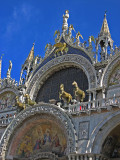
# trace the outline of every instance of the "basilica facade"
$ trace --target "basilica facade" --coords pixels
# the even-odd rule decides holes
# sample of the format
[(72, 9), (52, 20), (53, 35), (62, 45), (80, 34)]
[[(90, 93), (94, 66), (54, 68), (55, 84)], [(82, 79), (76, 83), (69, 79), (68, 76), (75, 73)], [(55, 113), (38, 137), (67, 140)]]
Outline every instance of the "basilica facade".
[(73, 25), (68, 25), (69, 12), (67, 9), (63, 17), (62, 33), (58, 30), (56, 30), (54, 35), (55, 39), (55, 43), (53, 46), (51, 43), (47, 44), (44, 59), (39, 56), (34, 56), (34, 43), (27, 58), (21, 68), (20, 79), (19, 84), (11, 77), (12, 63), (10, 60), (6, 78), (0, 80), (0, 160), (116, 160), (120, 159), (120, 79), (120, 50), (117, 46), (113, 47), (113, 43), (107, 22), (106, 13), (105, 13), (102, 26), (98, 37), (89, 36), (88, 43), (84, 40), (83, 44), (80, 40), (84, 38), (78, 30), (76, 36), (73, 36), (74, 29)]

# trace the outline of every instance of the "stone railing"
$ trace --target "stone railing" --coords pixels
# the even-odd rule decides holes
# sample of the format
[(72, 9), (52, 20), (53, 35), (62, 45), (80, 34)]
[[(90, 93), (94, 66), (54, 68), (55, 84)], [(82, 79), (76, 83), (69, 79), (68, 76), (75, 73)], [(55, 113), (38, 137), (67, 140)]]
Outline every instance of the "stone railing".
[(6, 126), (15, 118), (15, 114), (14, 116), (6, 118), (0, 119), (0, 127), (5, 126)]
[(17, 108), (18, 107), (11, 107), (13, 108), (9, 108), (5, 110), (0, 110), (0, 127), (5, 126), (6, 126), (15, 118), (17, 113), (18, 113)]
[(110, 110), (111, 107), (120, 107), (120, 96), (116, 96), (118, 97), (114, 97), (107, 99), (108, 98), (104, 99), (100, 99), (92, 101), (84, 102), (79, 103), (81, 102), (79, 102), (75, 104), (70, 105), (72, 104), (70, 104), (68, 108), (68, 111), (72, 113), (83, 112), (87, 112), (91, 110), (96, 110), (100, 111), (100, 109), (106, 109)]
[(89, 154), (69, 154), (68, 157), (69, 160), (109, 160), (109, 158), (103, 155), (99, 154), (91, 154), (87, 153)]

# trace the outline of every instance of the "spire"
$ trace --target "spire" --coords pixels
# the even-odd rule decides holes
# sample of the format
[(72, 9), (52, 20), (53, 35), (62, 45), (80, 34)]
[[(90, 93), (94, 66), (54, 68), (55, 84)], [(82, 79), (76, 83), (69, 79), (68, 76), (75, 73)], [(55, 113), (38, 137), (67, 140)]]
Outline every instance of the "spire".
[(101, 28), (100, 35), (100, 36), (107, 35), (111, 37), (108, 25), (106, 17), (106, 11), (105, 11), (103, 23)]
[[(107, 21), (106, 17), (106, 13), (105, 11), (103, 23), (101, 29), (100, 34), (99, 34), (97, 39), (96, 37), (96, 63), (98, 60), (98, 54), (100, 54), (100, 57), (101, 61), (107, 60), (110, 56), (108, 56), (113, 54), (113, 41), (111, 37)], [(99, 46), (101, 47), (100, 52), (98, 50)]]
[(34, 58), (34, 47), (35, 43), (33, 43), (33, 45), (29, 54), (27, 58), (27, 61), (32, 61)]

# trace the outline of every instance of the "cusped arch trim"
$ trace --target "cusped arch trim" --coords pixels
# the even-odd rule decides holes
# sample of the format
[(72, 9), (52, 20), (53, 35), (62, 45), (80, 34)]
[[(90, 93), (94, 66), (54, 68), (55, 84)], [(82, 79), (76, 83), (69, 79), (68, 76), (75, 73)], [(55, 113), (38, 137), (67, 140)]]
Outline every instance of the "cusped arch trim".
[(108, 135), (114, 128), (120, 124), (120, 111), (117, 111), (111, 114), (107, 117), (105, 117), (103, 121), (98, 124), (98, 125), (93, 131), (90, 137), (90, 139), (87, 144), (86, 151), (86, 153), (88, 153), (101, 154), (102, 147), (103, 143)]
[(0, 141), (0, 155), (2, 158), (2, 160), (8, 159), (7, 158), (8, 151), (10, 144), (10, 142), (12, 138), (13, 137), (15, 132), (20, 125), (23, 124), (24, 121), (34, 115), (39, 114), (43, 114), (41, 113), (52, 115), (59, 119), (64, 126), (65, 129), (67, 134), (67, 152), (69, 153), (76, 152), (77, 146), (77, 140), (78, 140), (76, 132), (73, 124), (72, 121), (67, 113), (62, 109), (54, 105), (49, 104), (45, 103), (41, 103), (33, 107), (29, 107), (25, 110), (19, 113), (16, 117), (10, 124), (7, 128), (2, 136), (2, 137)]
[(119, 55), (113, 59), (107, 66), (103, 74), (101, 81), (101, 86), (105, 86), (108, 87), (108, 82), (110, 75), (114, 69), (115, 66), (117, 66), (115, 65), (119, 63), (120, 66), (120, 55)]
[(89, 89), (97, 87), (96, 86), (96, 73), (94, 68), (90, 62), (87, 59), (80, 55), (76, 55), (72, 54), (71, 55), (67, 54), (67, 55), (60, 56), (50, 61), (38, 70), (32, 79), (30, 79), (27, 83), (27, 93), (29, 93), (31, 97), (31, 98), (35, 99), (37, 93), (39, 88), (40, 83), (42, 83), (42, 79), (46, 78), (47, 79), (49, 75), (57, 70), (61, 67), (71, 66), (75, 66), (81, 68), (85, 73), (88, 79), (89, 87)]

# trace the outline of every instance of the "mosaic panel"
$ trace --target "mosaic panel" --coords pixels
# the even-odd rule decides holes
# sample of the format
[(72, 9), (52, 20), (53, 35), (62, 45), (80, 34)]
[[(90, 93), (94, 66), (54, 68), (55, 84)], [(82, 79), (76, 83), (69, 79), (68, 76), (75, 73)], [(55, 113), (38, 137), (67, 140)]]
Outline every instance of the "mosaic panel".
[(114, 70), (111, 75), (109, 80), (109, 84), (110, 86), (113, 85), (120, 84), (120, 63)]
[(17, 149), (16, 154), (17, 157), (21, 158), (25, 158), (29, 157), (38, 153), (45, 152), (49, 152), (57, 154), (60, 157), (64, 156), (67, 145), (66, 139), (64, 134), (60, 127), (55, 123), (51, 121), (44, 121), (42, 119), (40, 123), (29, 129), (26, 134), (22, 137)]
[(12, 92), (6, 92), (0, 95), (0, 110), (3, 110), (8, 107), (9, 108), (10, 108), (15, 105), (15, 99), (16, 95)]

